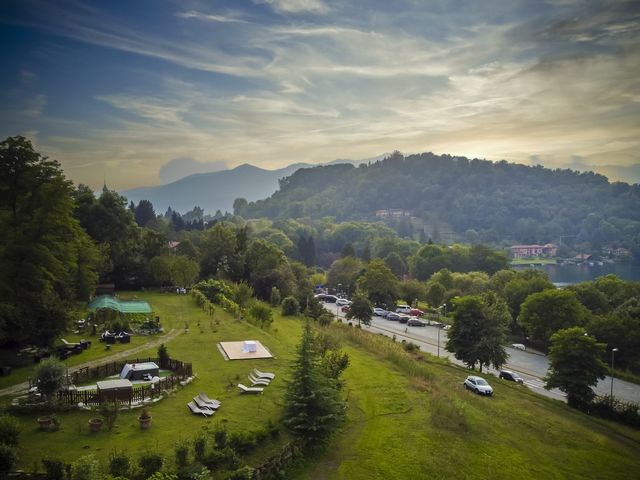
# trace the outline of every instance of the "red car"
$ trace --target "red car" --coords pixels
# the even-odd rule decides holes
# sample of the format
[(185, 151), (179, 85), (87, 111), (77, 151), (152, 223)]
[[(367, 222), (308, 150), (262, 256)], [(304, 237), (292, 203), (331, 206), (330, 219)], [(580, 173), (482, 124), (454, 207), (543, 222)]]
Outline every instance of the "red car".
[(349, 311), (349, 307), (350, 306), (346, 305), (342, 307), (341, 310), (343, 313), (347, 313)]
[(409, 313), (409, 315), (419, 317), (425, 314), (424, 313), (422, 310), (416, 308), (412, 308)]

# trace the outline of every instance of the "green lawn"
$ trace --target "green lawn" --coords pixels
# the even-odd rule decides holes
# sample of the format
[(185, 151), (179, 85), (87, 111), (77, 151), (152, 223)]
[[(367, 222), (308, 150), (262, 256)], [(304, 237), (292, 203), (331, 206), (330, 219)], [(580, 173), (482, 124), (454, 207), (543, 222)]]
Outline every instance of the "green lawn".
[(533, 264), (538, 265), (545, 265), (556, 264), (557, 262), (555, 258), (532, 257), (530, 258), (519, 258), (511, 260), (511, 265), (529, 265)]
[[(536, 395), (526, 388), (489, 378), (495, 390), (494, 398), (480, 397), (463, 390), (462, 383), (467, 371), (427, 356), (425, 360), (410, 360), (388, 339), (336, 326), (337, 334), (343, 337), (351, 363), (345, 374), (344, 392), (349, 402), (348, 418), (326, 451), (298, 466), (287, 478), (308, 479), (339, 479), (470, 478), (626, 478), (640, 466), (640, 431), (587, 417), (561, 403)], [(301, 331), (300, 320), (278, 317), (268, 332), (230, 318), (219, 309), (213, 320), (200, 311), (190, 297), (162, 294), (144, 295), (158, 311), (166, 328), (183, 328), (188, 321), (190, 331), (180, 335), (167, 344), (171, 357), (193, 363), (196, 381), (150, 408), (154, 423), (149, 431), (140, 431), (137, 421), (138, 411), (121, 413), (113, 430), (90, 434), (87, 427), (90, 412), (61, 413), (61, 429), (56, 432), (38, 432), (34, 415), (21, 415), (20, 467), (31, 470), (44, 454), (61, 457), (69, 461), (91, 452), (104, 462), (112, 450), (124, 448), (134, 455), (145, 450), (159, 450), (172, 462), (174, 441), (191, 438), (200, 431), (224, 424), (230, 433), (262, 427), (270, 420), (277, 421), (281, 413), (285, 380)], [(236, 341), (246, 339), (259, 339), (277, 356), (274, 360), (224, 361), (216, 347), (218, 341)], [(277, 377), (262, 396), (242, 396), (235, 386), (253, 367), (276, 372)], [(202, 389), (222, 402), (222, 407), (212, 420), (190, 414), (185, 404)], [(256, 464), (277, 450), (287, 438), (281, 434), (278, 440), (267, 442), (247, 460), (247, 464)], [(154, 348), (140, 355), (156, 355)]]

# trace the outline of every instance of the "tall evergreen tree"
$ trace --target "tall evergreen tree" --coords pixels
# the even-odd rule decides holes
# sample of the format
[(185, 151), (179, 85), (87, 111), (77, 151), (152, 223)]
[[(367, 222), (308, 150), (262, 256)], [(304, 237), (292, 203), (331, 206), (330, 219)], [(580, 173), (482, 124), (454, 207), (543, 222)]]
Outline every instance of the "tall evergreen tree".
[(324, 443), (337, 425), (344, 417), (346, 410), (346, 404), (340, 397), (340, 393), (336, 381), (325, 376), (321, 367), (319, 355), (317, 351), (315, 337), (307, 320), (304, 328), (301, 341), (293, 367), (285, 396), (284, 417), (283, 423), (289, 428), (293, 435), (299, 438), (307, 448), (312, 449)]

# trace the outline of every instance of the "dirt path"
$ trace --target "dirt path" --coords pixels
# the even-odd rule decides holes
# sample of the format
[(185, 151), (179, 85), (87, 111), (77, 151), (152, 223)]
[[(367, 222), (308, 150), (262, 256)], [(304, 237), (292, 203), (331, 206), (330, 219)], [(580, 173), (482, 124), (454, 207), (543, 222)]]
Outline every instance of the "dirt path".
[[(70, 367), (68, 371), (72, 372), (81, 368), (92, 367), (116, 360), (124, 358), (145, 350), (158, 346), (162, 343), (165, 343), (173, 339), (183, 332), (182, 330), (172, 329), (164, 336), (155, 338), (148, 342), (130, 349), (117, 352), (111, 355), (90, 361)], [(29, 382), (24, 382), (0, 389), (0, 396), (12, 395), (20, 393), (27, 390), (29, 387)]]

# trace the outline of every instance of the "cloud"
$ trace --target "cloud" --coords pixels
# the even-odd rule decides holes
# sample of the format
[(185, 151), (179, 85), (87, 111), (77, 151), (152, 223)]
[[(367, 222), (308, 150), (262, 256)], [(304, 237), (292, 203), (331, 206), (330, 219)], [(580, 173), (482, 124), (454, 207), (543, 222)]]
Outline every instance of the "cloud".
[(190, 19), (198, 19), (198, 20), (215, 22), (224, 23), (250, 23), (245, 20), (231, 16), (209, 14), (192, 10), (191, 11), (183, 12), (177, 14), (176, 16), (181, 18)]
[(225, 162), (221, 161), (205, 162), (199, 162), (189, 157), (183, 157), (179, 158), (176, 158), (169, 161), (160, 167), (159, 176), (162, 184), (167, 184), (193, 174), (213, 172), (227, 169), (228, 168)]
[(267, 4), (276, 11), (282, 13), (299, 13), (308, 12), (322, 14), (326, 13), (329, 9), (325, 3), (321, 0), (253, 0), (257, 4)]

